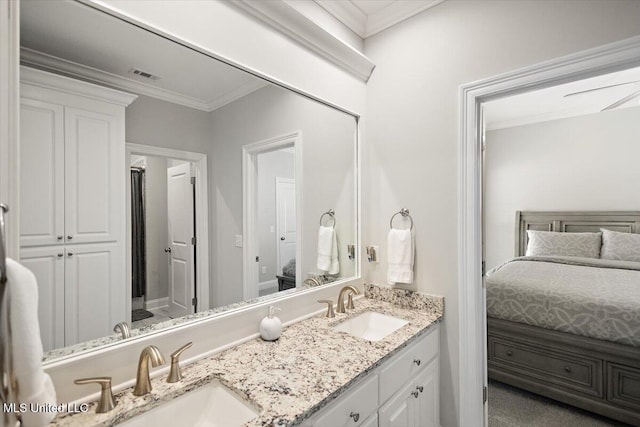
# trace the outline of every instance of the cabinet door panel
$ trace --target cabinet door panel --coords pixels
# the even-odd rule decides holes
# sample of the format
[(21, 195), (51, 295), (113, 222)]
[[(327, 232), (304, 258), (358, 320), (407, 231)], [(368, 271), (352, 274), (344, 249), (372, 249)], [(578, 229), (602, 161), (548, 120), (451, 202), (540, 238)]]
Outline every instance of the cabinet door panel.
[(124, 193), (122, 168), (124, 160), (124, 146), (120, 122), (117, 117), (99, 112), (89, 111), (66, 107), (65, 112), (65, 229), (68, 243), (101, 242), (118, 241), (124, 215), (120, 210), (123, 205), (121, 199)]
[(64, 335), (64, 258), (58, 255), (64, 255), (64, 247), (28, 248), (21, 250), (21, 263), (34, 274), (38, 283), (38, 319), (44, 352), (65, 346)]
[(111, 334), (113, 325), (125, 319), (124, 307), (125, 303), (123, 276), (120, 271), (120, 264), (116, 257), (119, 247), (115, 244), (97, 244), (95, 245), (66, 245), (65, 262), (65, 345), (70, 345)]
[(438, 362), (438, 358), (432, 362), (425, 369), (415, 380), (415, 389), (419, 394), (416, 407), (416, 413), (417, 425), (421, 427), (439, 427), (439, 408), (438, 371), (439, 367)]
[(22, 99), (20, 114), (20, 205), (20, 246), (29, 246), (61, 244), (64, 232), (64, 112), (61, 106), (31, 99)]
[(417, 426), (415, 416), (416, 397), (410, 392), (414, 391), (415, 386), (413, 382), (403, 387), (384, 405), (379, 409), (379, 427), (412, 427)]

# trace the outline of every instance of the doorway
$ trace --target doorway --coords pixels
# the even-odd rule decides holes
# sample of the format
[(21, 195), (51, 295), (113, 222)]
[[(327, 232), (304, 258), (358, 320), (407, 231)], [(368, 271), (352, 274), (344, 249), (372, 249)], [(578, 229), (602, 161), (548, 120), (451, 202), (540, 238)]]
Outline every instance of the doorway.
[(482, 187), (482, 165), (481, 161), (482, 121), (481, 102), (511, 94), (522, 93), (535, 89), (640, 66), (640, 38), (636, 37), (485, 80), (461, 87), (460, 189), (459, 196), (459, 238), (460, 350), (459, 370), (460, 386), (460, 425), (476, 425), (478, 420), (484, 418), (486, 423), (486, 380), (486, 340), (483, 278)]
[(302, 186), (302, 140), (300, 132), (273, 138), (243, 146), (243, 200), (244, 204), (243, 219), (243, 290), (245, 299), (250, 299), (297, 287), (300, 282), (300, 271), (301, 247), (298, 241), (299, 237), (302, 200), (301, 190)]
[(128, 261), (131, 280), (131, 324), (134, 329), (205, 310), (209, 308), (208, 275), (207, 197), (206, 168), (206, 155), (127, 143), (127, 156), (131, 167), (127, 205), (129, 214), (127, 220), (130, 240)]

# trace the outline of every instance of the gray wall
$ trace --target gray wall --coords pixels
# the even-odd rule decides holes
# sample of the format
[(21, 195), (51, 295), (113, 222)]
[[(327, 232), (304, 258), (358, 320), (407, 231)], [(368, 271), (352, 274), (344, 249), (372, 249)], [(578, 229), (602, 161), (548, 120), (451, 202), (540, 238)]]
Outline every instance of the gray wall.
[[(218, 221), (215, 227), (215, 238), (212, 242), (216, 265), (211, 266), (216, 275), (217, 288), (216, 305), (223, 305), (242, 300), (242, 248), (235, 248), (235, 235), (242, 234), (242, 181), (241, 154), (242, 146), (297, 131), (302, 131), (303, 166), (304, 170), (302, 184), (304, 189), (302, 227), (305, 233), (301, 237), (304, 242), (301, 262), (303, 275), (315, 271), (318, 223), (321, 214), (331, 208), (335, 209), (340, 250), (341, 275), (349, 276), (353, 274), (355, 263), (347, 259), (346, 244), (355, 243), (354, 158), (355, 118), (276, 87), (268, 86), (212, 113), (211, 132), (216, 154), (213, 160), (212, 173), (216, 188), (214, 211)], [(301, 181), (296, 177), (297, 185)]]
[[(458, 278), (458, 199), (459, 89), (460, 85), (621, 39), (640, 34), (640, 2), (635, 0), (553, 1), (460, 1), (450, 0), (365, 40), (365, 54), (377, 65), (367, 87), (363, 189), (364, 243), (381, 245), (380, 259), (386, 259), (386, 237), (390, 215), (402, 207), (409, 208), (416, 223), (416, 280), (413, 289), (446, 296), (445, 319), (441, 325), (440, 394), (442, 427), (458, 426), (459, 401), (458, 352), (459, 345)], [(365, 280), (385, 284), (386, 262), (366, 266)]]
[(640, 157), (640, 107), (633, 107), (576, 117), (486, 132), (485, 169), (485, 193), (486, 259), (488, 269), (514, 257), (515, 232), (515, 210), (640, 210), (640, 195), (636, 195), (640, 176), (638, 161)]
[[(289, 178), (294, 178), (295, 172), (294, 153), (286, 151), (279, 150), (258, 155), (257, 163), (258, 175), (258, 214), (257, 219), (260, 263), (259, 282), (265, 282), (276, 279), (276, 274), (280, 275), (282, 271), (277, 271), (277, 241), (278, 237), (275, 232), (271, 232), (272, 225), (277, 232), (276, 203), (276, 177)], [(266, 267), (266, 272), (262, 274), (262, 267)]]

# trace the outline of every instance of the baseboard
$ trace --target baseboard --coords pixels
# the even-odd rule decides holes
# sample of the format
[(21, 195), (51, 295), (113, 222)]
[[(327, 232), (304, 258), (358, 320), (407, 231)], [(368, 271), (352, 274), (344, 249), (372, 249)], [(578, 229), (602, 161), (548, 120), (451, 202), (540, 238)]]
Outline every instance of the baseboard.
[(145, 301), (145, 309), (148, 310), (156, 309), (166, 307), (168, 307), (168, 297), (164, 297), (162, 298), (155, 299), (153, 300), (149, 300)]
[(278, 283), (277, 279), (273, 279), (275, 280), (264, 281), (266, 282), (261, 282), (258, 284), (258, 288), (259, 292), (262, 292), (267, 290), (272, 289), (276, 291), (278, 290)]

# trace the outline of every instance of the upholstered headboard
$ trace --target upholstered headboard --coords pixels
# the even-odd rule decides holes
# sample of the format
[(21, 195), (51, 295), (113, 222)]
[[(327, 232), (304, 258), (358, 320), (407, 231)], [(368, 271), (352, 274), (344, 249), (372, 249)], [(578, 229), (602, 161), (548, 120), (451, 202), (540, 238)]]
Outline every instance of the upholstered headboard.
[(562, 232), (597, 232), (604, 228), (615, 231), (640, 234), (640, 211), (623, 212), (617, 211), (568, 211), (564, 212), (558, 211), (553, 212), (533, 211), (516, 211), (516, 229), (515, 256), (521, 256), (525, 255), (527, 244), (527, 230), (532, 230)]

